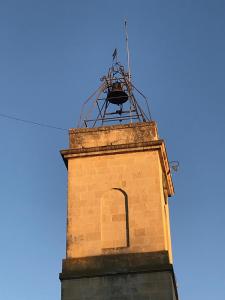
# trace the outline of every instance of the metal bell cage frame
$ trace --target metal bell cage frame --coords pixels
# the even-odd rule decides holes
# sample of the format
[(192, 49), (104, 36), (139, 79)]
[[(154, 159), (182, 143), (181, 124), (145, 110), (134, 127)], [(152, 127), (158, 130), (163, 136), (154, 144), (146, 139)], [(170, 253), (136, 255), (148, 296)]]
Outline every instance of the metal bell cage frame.
[[(102, 83), (99, 87), (83, 104), (78, 127), (96, 127), (103, 126), (107, 123), (116, 124), (123, 122), (123, 123), (142, 122), (151, 121), (151, 116), (147, 99), (131, 82), (131, 80), (129, 72), (125, 72), (124, 67), (119, 62), (115, 62), (109, 70), (107, 75), (101, 78)], [(134, 95), (134, 90), (143, 98), (146, 112), (141, 108)]]

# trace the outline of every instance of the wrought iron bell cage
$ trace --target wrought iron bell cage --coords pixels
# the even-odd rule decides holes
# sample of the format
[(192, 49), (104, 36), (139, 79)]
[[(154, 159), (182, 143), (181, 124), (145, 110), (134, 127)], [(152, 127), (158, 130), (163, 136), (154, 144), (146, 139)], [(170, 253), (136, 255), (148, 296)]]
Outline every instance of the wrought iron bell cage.
[[(148, 104), (147, 98), (132, 84), (129, 72), (125, 72), (124, 66), (117, 61), (110, 66), (108, 73), (100, 79), (102, 84), (99, 87), (83, 104), (78, 127), (96, 127), (121, 123), (145, 122), (151, 120), (151, 116)], [(145, 109), (142, 108), (136, 99), (134, 92), (138, 93), (143, 102)]]

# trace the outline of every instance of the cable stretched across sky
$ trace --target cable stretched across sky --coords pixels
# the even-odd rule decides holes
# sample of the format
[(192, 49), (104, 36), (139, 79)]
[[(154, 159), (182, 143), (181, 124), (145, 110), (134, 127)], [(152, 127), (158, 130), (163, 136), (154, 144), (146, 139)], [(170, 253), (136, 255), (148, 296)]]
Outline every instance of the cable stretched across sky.
[(64, 131), (68, 131), (68, 129), (64, 128), (51, 125), (42, 123), (29, 120), (16, 117), (6, 114), (0, 113), (0, 117), (10, 119), (16, 121), (22, 122), (24, 123), (31, 124), (42, 127), (46, 127), (52, 129)]

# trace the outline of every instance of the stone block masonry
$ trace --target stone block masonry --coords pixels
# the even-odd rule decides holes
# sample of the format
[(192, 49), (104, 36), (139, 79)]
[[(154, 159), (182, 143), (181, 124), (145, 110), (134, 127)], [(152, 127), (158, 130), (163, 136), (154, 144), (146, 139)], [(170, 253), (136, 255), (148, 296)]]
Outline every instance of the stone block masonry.
[(66, 257), (63, 263), (63, 269), (60, 277), (62, 281), (62, 300), (91, 299), (148, 299), (155, 300), (178, 299), (172, 265), (172, 255), (169, 220), (168, 197), (174, 193), (171, 175), (164, 142), (158, 138), (156, 122), (147, 122), (123, 125), (117, 125), (88, 129), (70, 129), (70, 149), (60, 151), (68, 169), (68, 201), (67, 224), (67, 242)]

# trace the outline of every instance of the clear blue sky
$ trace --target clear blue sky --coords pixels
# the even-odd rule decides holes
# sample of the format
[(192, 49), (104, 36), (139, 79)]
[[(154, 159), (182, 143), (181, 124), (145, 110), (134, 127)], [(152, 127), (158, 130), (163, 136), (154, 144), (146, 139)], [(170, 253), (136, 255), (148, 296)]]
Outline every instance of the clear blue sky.
[[(2, 0), (0, 4), (0, 113), (66, 128), (74, 127), (77, 122), (82, 103), (99, 84), (99, 79), (109, 67), (113, 50), (118, 47), (121, 61), (125, 63), (125, 49), (123, 27), (124, 17), (128, 19), (133, 81), (151, 100), (151, 110), (153, 118), (158, 124), (160, 136), (166, 140), (169, 160), (180, 160), (180, 171), (173, 176), (176, 194), (170, 201), (174, 264), (181, 300), (222, 300), (225, 296), (225, 233), (225, 83), (225, 0), (182, 0), (110, 1)], [(0, 117), (0, 183), (0, 235), (1, 239), (0, 256), (1, 265), (0, 280), (1, 284), (0, 298), (5, 300), (24, 299), (41, 300), (60, 299), (60, 284), (58, 277), (61, 267), (61, 260), (65, 255), (66, 196), (66, 170), (58, 151), (68, 146), (67, 132), (38, 127), (6, 119)]]

